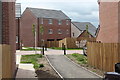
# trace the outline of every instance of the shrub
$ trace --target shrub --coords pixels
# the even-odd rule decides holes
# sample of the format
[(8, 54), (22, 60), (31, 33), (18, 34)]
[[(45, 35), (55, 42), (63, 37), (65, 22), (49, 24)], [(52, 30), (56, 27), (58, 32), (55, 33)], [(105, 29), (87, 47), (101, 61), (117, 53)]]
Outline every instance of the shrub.
[(44, 67), (44, 65), (43, 64), (39, 64), (39, 68)]

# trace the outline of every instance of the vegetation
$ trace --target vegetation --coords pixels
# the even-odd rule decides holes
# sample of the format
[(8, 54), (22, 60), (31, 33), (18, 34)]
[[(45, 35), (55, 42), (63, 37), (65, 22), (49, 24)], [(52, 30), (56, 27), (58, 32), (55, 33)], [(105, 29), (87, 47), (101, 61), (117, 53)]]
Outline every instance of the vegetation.
[[(20, 50), (22, 51), (34, 51), (35, 49), (36, 48), (25, 47), (25, 49)], [(41, 51), (41, 49), (36, 49), (37, 51)]]
[(33, 64), (35, 69), (38, 69), (40, 66), (41, 65), (37, 63), (37, 59), (40, 58), (42, 58), (42, 55), (40, 54), (36, 54), (32, 55), (22, 55), (21, 59), (21, 63), (32, 63)]
[(43, 63), (42, 65), (41, 63), (39, 67), (40, 68), (44, 67)]
[[(68, 48), (65, 50), (84, 50), (81, 48)], [(60, 50), (64, 49), (61, 47), (51, 47), (50, 49)]]
[(83, 64), (87, 64), (87, 59), (84, 55), (75, 53), (73, 54), (68, 54), (67, 56), (71, 59), (73, 59), (77, 61), (77, 63)]

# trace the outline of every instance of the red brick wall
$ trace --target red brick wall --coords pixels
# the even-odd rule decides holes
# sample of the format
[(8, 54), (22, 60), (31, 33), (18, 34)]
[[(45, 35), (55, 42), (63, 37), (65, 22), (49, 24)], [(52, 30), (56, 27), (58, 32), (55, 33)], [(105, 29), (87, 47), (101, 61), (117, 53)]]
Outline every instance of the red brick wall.
[(30, 11), (26, 9), (26, 11), (22, 14), (21, 19), (20, 33), (20, 38), (22, 42), (24, 45), (24, 46), (29, 47), (35, 46), (34, 45), (34, 36), (32, 30), (32, 25), (35, 24), (36, 24), (37, 27), (37, 18), (34, 18), (36, 17), (32, 14), (31, 13)]
[[(42, 25), (44, 28), (44, 36), (43, 34), (42, 39), (43, 37), (45, 41), (48, 39), (62, 39), (66, 37), (70, 37), (71, 25), (71, 20), (69, 21), (69, 25), (66, 25), (66, 20), (64, 20), (62, 21), (62, 25), (59, 26), (58, 24), (58, 20), (54, 19), (53, 20), (53, 24), (48, 24), (48, 19), (43, 19), (43, 23), (45, 24), (41, 24), (41, 19), (38, 20), (38, 18), (35, 18), (35, 17), (30, 11), (26, 9), (21, 18), (21, 24), (20, 31), (21, 39), (24, 45), (24, 46), (29, 47), (35, 46), (34, 45), (34, 37), (32, 31), (32, 25), (35, 24), (36, 24), (37, 28), (37, 42), (38, 40), (37, 44), (38, 43), (41, 41), (41, 34), (39, 32), (40, 29), (38, 28)], [(51, 29), (53, 29), (53, 34), (48, 34), (48, 30)], [(58, 29), (61, 29), (62, 30), (62, 34), (58, 34)], [(69, 30), (69, 34), (66, 34), (66, 30), (68, 29)]]
[(120, 15), (118, 11), (120, 7), (119, 8), (120, 4), (118, 7), (118, 2), (100, 2), (99, 7), (100, 21), (100, 30), (98, 34), (97, 41), (100, 41), (104, 43), (116, 43), (120, 42), (118, 39), (120, 36), (119, 34), (118, 36), (118, 32), (120, 34), (118, 31), (119, 29), (119, 22), (118, 24), (120, 16)]
[(16, 34), (15, 30), (16, 32), (15, 19), (15, 4), (16, 3), (12, 2), (7, 3), (9, 2), (3, 2), (2, 5), (2, 11), (3, 17), (2, 15), (3, 20), (2, 18), (3, 21), (2, 22), (3, 26), (2, 24), (2, 30), (3, 34), (1, 35), (3, 35), (2, 39), (2, 43), (5, 44), (7, 44), (11, 46), (11, 54), (14, 54), (11, 56), (12, 58), (13, 63), (12, 61), (13, 66), (12, 64), (12, 71), (14, 72), (11, 72), (14, 77), (14, 74), (16, 66), (16, 61), (15, 63), (16, 60), (15, 55), (16, 45), (15, 41), (16, 43), (16, 36), (15, 38)]
[[(66, 20), (62, 20), (62, 25), (58, 25), (58, 20), (57, 19), (52, 19), (53, 22), (53, 24), (48, 24), (48, 19), (43, 19), (44, 24), (39, 24), (40, 26), (42, 25), (44, 27), (44, 35), (42, 37), (46, 41), (47, 39), (54, 39), (57, 40), (57, 39), (63, 39), (67, 37), (70, 37), (71, 26), (70, 25), (72, 24), (69, 22), (69, 25), (66, 25)], [(48, 32), (49, 29), (52, 29), (53, 30), (53, 34), (50, 34)], [(62, 32), (62, 34), (58, 34), (58, 29), (61, 29)], [(69, 34), (67, 34), (67, 31), (66, 31), (67, 29), (69, 30)], [(40, 38), (39, 40), (41, 39), (41, 35), (39, 35), (39, 38)], [(41, 18), (39, 23), (41, 23)], [(39, 33), (40, 34), (40, 33)]]

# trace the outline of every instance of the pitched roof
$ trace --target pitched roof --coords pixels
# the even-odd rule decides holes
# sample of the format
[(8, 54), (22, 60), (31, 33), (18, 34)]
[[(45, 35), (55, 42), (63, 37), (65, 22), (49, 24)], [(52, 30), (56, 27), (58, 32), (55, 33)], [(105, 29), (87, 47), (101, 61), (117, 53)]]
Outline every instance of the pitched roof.
[(91, 35), (95, 37), (96, 35), (95, 36), (96, 30), (97, 28), (92, 24), (89, 22), (72, 22), (74, 26), (75, 25), (79, 30), (83, 31), (86, 30), (86, 25), (88, 25), (88, 31)]
[(29, 9), (36, 17), (41, 18), (39, 17), (44, 18), (48, 18), (59, 19), (63, 20), (61, 19), (71, 19), (60, 10), (53, 10), (47, 9), (33, 8), (26, 8)]

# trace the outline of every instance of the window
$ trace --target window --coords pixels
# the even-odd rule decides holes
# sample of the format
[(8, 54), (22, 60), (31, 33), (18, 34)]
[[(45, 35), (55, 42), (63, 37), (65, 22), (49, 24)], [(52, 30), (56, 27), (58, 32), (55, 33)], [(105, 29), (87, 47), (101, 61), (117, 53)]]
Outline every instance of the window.
[(58, 20), (58, 24), (61, 25), (62, 25), (62, 20)]
[(41, 18), (41, 24), (43, 24), (43, 18)]
[(62, 33), (61, 29), (58, 29), (58, 34), (62, 34)]
[(75, 36), (73, 32), (73, 38)]
[(49, 29), (48, 32), (49, 34), (53, 34), (53, 30), (51, 29)]
[(69, 25), (69, 20), (66, 20), (66, 25)]
[(18, 43), (18, 36), (16, 36), (16, 43)]
[(49, 19), (49, 22), (47, 23), (52, 24), (52, 19)]
[(66, 33), (67, 34), (69, 34), (69, 30), (67, 28)]

